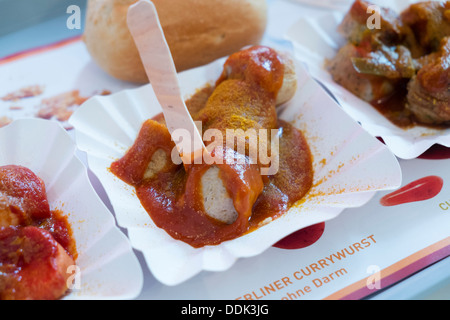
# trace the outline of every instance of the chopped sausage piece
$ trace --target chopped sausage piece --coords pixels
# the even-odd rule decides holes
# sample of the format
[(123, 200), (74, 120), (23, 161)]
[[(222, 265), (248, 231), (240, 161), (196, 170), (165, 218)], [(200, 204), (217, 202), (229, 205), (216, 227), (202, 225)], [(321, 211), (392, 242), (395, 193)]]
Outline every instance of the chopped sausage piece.
[(0, 228), (0, 300), (51, 300), (60, 298), (67, 292), (68, 288), (67, 282), (71, 273), (67, 271), (70, 266), (74, 265), (74, 261), (58, 243), (54, 239), (48, 231), (36, 227), (28, 226), (30, 227), (18, 228), (14, 227)]
[(409, 83), (407, 101), (407, 107), (415, 116), (420, 122), (427, 124), (450, 124), (450, 37), (442, 39), (441, 47), (438, 54), (433, 54), (433, 58), (428, 60), (428, 63), (421, 68), (414, 79)]
[(30, 224), (33, 219), (42, 219), (50, 217), (51, 213), (47, 198), (45, 185), (42, 180), (29, 169), (21, 166), (10, 165), (0, 167), (0, 227), (5, 227), (13, 225), (25, 225)]

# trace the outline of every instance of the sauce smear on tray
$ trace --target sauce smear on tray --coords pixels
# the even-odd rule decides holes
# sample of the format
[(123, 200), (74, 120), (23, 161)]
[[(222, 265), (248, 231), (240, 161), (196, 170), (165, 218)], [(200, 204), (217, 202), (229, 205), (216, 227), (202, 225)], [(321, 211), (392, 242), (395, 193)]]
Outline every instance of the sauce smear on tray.
[(396, 191), (385, 196), (380, 200), (381, 205), (386, 206), (394, 206), (407, 203), (422, 201), (434, 198), (435, 196), (439, 194), (442, 189), (443, 185), (443, 179), (437, 176), (428, 176), (410, 183)]

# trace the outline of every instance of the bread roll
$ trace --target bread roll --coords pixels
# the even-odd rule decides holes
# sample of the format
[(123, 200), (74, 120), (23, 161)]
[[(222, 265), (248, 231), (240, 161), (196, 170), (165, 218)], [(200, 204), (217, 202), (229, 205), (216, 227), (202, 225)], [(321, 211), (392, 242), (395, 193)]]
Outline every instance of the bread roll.
[[(152, 0), (158, 11), (160, 20), (178, 72), (195, 67), (203, 65), (235, 52), (248, 45), (258, 44), (263, 36), (267, 21), (267, 0)], [(139, 83), (147, 83), (148, 79), (145, 72), (138, 52), (127, 26), (126, 18), (128, 9), (137, 0), (88, 0), (85, 28), (83, 39), (90, 54), (100, 67), (113, 77), (127, 81)]]

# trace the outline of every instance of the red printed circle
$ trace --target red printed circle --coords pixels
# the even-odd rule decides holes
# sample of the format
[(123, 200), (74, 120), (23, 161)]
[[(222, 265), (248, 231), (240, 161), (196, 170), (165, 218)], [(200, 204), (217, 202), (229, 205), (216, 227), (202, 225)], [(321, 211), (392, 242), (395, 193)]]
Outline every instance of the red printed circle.
[(277, 248), (290, 250), (299, 249), (305, 248), (310, 246), (316, 242), (320, 239), (324, 232), (325, 227), (325, 223), (323, 222), (305, 228), (297, 231), (286, 237), (281, 240), (273, 246)]
[(439, 160), (450, 159), (450, 148), (440, 145), (433, 145), (432, 147), (419, 157), (420, 159), (431, 160)]

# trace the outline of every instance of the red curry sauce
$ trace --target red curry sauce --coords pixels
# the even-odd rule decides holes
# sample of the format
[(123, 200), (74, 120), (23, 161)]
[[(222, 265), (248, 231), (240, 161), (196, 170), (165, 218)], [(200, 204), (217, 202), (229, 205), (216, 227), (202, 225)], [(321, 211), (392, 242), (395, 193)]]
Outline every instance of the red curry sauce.
[[(0, 212), (6, 204), (18, 219), (11, 224), (19, 227), (30, 226), (38, 227), (48, 231), (68, 253), (70, 255), (75, 258), (77, 254), (70, 224), (67, 219), (60, 210), (51, 210), (47, 198), (44, 182), (29, 169), (22, 166), (12, 165), (0, 166)], [(5, 221), (0, 218), (0, 228), (5, 226)]]
[[(170, 161), (171, 151), (175, 146), (160, 114), (144, 123), (133, 145), (122, 158), (112, 164), (110, 168), (113, 174), (134, 187), (142, 205), (157, 226), (163, 229), (176, 239), (184, 241), (194, 247), (217, 244), (240, 236), (257, 228), (284, 213), (307, 193), (311, 187), (313, 179), (312, 156), (307, 142), (301, 131), (286, 122), (277, 119), (276, 106), (276, 98), (283, 82), (284, 70), (283, 65), (275, 51), (264, 47), (254, 47), (231, 56), (226, 62), (223, 73), (214, 87), (207, 87), (201, 90), (186, 103), (194, 120), (202, 121), (204, 129), (213, 128), (224, 131), (228, 129), (279, 129), (279, 171), (271, 176), (261, 176), (260, 165), (249, 161), (244, 164), (220, 164), (220, 178), (233, 200), (238, 216), (234, 223), (228, 224), (218, 221), (206, 215), (202, 203), (201, 176), (211, 166), (207, 164), (177, 165)], [(157, 149), (163, 150), (168, 160), (166, 165), (150, 178), (143, 178), (150, 160)], [(236, 151), (224, 148), (224, 157), (239, 157)]]
[(38, 297), (42, 299), (51, 299), (58, 298), (61, 288), (65, 283), (63, 277), (55, 271), (58, 266), (52, 262), (58, 255), (58, 243), (73, 261), (77, 256), (75, 241), (72, 235), (72, 230), (66, 217), (58, 210), (51, 210), (47, 198), (44, 182), (27, 168), (14, 165), (0, 166), (0, 299), (27, 299), (31, 297)]

